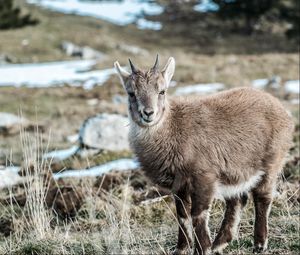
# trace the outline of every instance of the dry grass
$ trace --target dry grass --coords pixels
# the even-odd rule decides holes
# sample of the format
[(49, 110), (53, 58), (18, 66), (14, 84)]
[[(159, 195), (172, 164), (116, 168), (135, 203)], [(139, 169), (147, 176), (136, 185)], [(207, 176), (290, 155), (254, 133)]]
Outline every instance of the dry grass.
[[(0, 254), (114, 254), (167, 254), (175, 248), (177, 235), (178, 224), (173, 200), (170, 196), (152, 203), (138, 204), (133, 199), (142, 191), (132, 188), (130, 181), (130, 174), (126, 176), (122, 183), (108, 190), (94, 187), (95, 179), (85, 178), (80, 181), (71, 178), (66, 181), (65, 185), (70, 185), (81, 190), (85, 197), (83, 205), (74, 218), (64, 220), (45, 205), (45, 194), (49, 186), (43, 179), (44, 173), (49, 171), (49, 162), (40, 161), (41, 148), (47, 149), (48, 145), (41, 141), (41, 137), (38, 133), (30, 134), (22, 131), (20, 136), (24, 160), (30, 165), (34, 164), (34, 168), (26, 169), (27, 174), (23, 185), (15, 188), (1, 191), (0, 197), (11, 196), (25, 192), (27, 201), (24, 207), (15, 205), (12, 200), (10, 205), (0, 204), (0, 212), (1, 218), (11, 220), (12, 228), (10, 235), (6, 237), (0, 236)], [(281, 179), (278, 185), (278, 194), (275, 198), (270, 216), (270, 227), (269, 250), (267, 254), (295, 254), (300, 251), (299, 242), (299, 172), (289, 169), (292, 175), (289, 180)], [(250, 201), (244, 211), (239, 229), (238, 237), (226, 250), (226, 254), (251, 254), (252, 250), (254, 213), (252, 200)], [(220, 225), (225, 205), (220, 201), (215, 201), (212, 207), (210, 223), (212, 237), (216, 236), (217, 231)], [(292, 155), (298, 155), (298, 145), (292, 150)]]
[[(90, 91), (71, 87), (40, 89), (18, 88), (0, 88), (0, 110), (15, 113), (22, 109), (24, 116), (45, 126), (45, 133), (24, 133), (20, 136), (0, 137), (0, 164), (13, 163), (20, 166), (25, 160), (34, 164), (34, 171), (27, 175), (23, 185), (0, 191), (1, 198), (26, 192), (28, 201), (24, 207), (13, 204), (8, 205), (0, 204), (1, 231), (8, 226), (11, 232), (7, 237), (0, 233), (0, 254), (165, 254), (175, 248), (178, 225), (172, 198), (164, 199), (158, 202), (145, 205), (136, 204), (134, 198), (143, 191), (133, 189), (128, 180), (108, 191), (94, 187), (95, 179), (66, 180), (66, 184), (81, 190), (85, 196), (84, 203), (74, 219), (63, 220), (44, 204), (48, 185), (43, 182), (42, 174), (49, 169), (49, 163), (40, 160), (40, 154), (46, 150), (65, 148), (71, 145), (65, 140), (66, 136), (77, 132), (84, 119), (99, 112), (111, 112), (126, 113), (126, 107), (114, 106), (110, 100), (115, 93), (123, 93), (117, 77), (112, 77), (107, 83)], [(159, 51), (163, 62), (172, 54), (178, 62), (175, 78), (179, 86), (192, 83), (223, 82), (229, 87), (249, 86), (253, 79), (269, 77), (276, 75), (281, 76), (283, 80), (299, 79), (299, 60), (297, 51), (285, 38), (268, 36), (246, 37), (232, 36), (220, 38), (202, 31), (198, 23), (193, 26), (194, 36), (189, 36), (182, 26), (173, 31), (169, 25), (159, 33), (140, 31), (133, 26), (124, 28), (91, 18), (48, 12), (25, 4), (22, 0), (18, 2), (30, 10), (34, 16), (40, 19), (40, 25), (16, 30), (0, 31), (0, 50), (13, 56), (17, 62), (46, 61), (64, 60), (68, 58), (59, 48), (61, 41), (68, 40), (81, 45), (88, 45), (107, 54), (107, 59), (98, 65), (99, 69), (111, 67), (114, 60), (119, 59), (122, 64), (126, 63), (128, 57), (132, 57), (139, 66), (148, 67), (152, 64), (149, 57), (133, 56), (118, 49), (117, 45), (121, 42), (137, 45), (148, 50), (153, 57)], [(279, 195), (275, 198), (270, 219), (269, 254), (296, 254), (300, 252), (299, 241), (299, 165), (291, 165), (284, 170), (288, 180), (281, 180), (278, 187)], [(250, 201), (243, 214), (238, 239), (230, 244), (226, 251), (229, 254), (246, 254), (252, 252), (253, 219), (253, 205)], [(76, 167), (86, 167), (130, 154), (125, 152), (119, 155), (108, 153), (86, 160), (77, 158), (63, 162), (65, 168)], [(215, 236), (221, 220), (224, 206), (219, 200), (213, 204), (210, 221), (212, 236)], [(291, 157), (299, 156), (299, 127), (295, 137), (295, 148), (291, 153)], [(295, 122), (299, 122), (299, 108), (285, 102), (295, 117)], [(100, 103), (95, 106), (88, 106), (87, 99), (100, 98)], [(23, 39), (29, 39), (29, 45), (25, 47), (21, 43)], [(49, 138), (51, 142), (48, 147)]]

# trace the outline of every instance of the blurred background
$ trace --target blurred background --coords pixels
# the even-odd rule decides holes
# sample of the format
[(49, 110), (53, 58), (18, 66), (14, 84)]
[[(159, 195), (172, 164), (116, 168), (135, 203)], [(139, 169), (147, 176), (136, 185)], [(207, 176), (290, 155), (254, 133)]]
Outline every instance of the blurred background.
[[(137, 67), (145, 69), (152, 67), (158, 52), (162, 69), (170, 55), (176, 58), (176, 71), (168, 93), (172, 96), (205, 95), (235, 87), (244, 86), (265, 90), (280, 99), (295, 121), (294, 145), (291, 150), (278, 187), (278, 192), (271, 218), (270, 252), (281, 254), (294, 254), (300, 251), (299, 242), (299, 33), (300, 1), (296, 0), (148, 0), (110, 0), (0, 0), (0, 254), (57, 254), (166, 253), (172, 250), (176, 242), (176, 222), (172, 200), (168, 194), (154, 187), (143, 177), (128, 145), (127, 99), (113, 68), (113, 62), (117, 60), (126, 68), (130, 57)], [(228, 247), (227, 253), (244, 254), (251, 251), (253, 213), (250, 205), (242, 219), (240, 237)], [(212, 215), (212, 237), (220, 225), (223, 209), (222, 202), (215, 202)]]

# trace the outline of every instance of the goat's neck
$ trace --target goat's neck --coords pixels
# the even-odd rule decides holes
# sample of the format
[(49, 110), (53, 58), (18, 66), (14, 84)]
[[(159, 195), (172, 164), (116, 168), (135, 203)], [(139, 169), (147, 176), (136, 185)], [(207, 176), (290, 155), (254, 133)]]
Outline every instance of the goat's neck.
[(167, 135), (166, 132), (168, 130), (168, 126), (171, 113), (169, 104), (166, 102), (163, 114), (159, 120), (155, 125), (147, 127), (142, 127), (135, 123), (134, 121), (130, 120), (130, 138), (134, 140), (148, 140), (157, 136)]

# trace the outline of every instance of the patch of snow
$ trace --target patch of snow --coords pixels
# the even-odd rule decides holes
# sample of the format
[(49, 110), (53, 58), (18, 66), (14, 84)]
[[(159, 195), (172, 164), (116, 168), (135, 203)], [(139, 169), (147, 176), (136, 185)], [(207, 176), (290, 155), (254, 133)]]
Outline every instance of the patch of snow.
[(161, 30), (162, 28), (162, 24), (160, 22), (150, 21), (145, 19), (139, 18), (141, 19), (138, 19), (136, 23), (137, 23), (137, 27), (140, 29), (153, 30)]
[(53, 175), (54, 179), (56, 179), (68, 177), (75, 177), (79, 178), (84, 177), (88, 177), (99, 176), (104, 174), (112, 170), (121, 171), (123, 171), (132, 169), (136, 169), (139, 167), (139, 163), (136, 160), (132, 159), (121, 159), (113, 161), (112, 161), (99, 166), (97, 166), (87, 169), (73, 170), (69, 170), (59, 173), (54, 173)]
[(292, 80), (285, 82), (284, 86), (287, 93), (298, 94), (300, 93), (300, 85), (299, 80)]
[(177, 82), (175, 81), (171, 81), (169, 85), (169, 87), (173, 87), (177, 86)]
[(22, 182), (23, 179), (22, 178), (18, 173), (20, 169), (20, 167), (8, 166), (9, 167), (1, 166), (0, 167), (0, 189), (7, 187), (10, 187), (17, 184)]
[(202, 0), (200, 3), (194, 6), (194, 10), (197, 11), (202, 12), (217, 11), (219, 8), (219, 6), (211, 1), (212, 0)]
[[(135, 22), (137, 18), (135, 18), (143, 13), (150, 15), (154, 15), (162, 13), (163, 8), (157, 4), (144, 1), (135, 0), (113, 1), (91, 1), (69, 0), (27, 0), (28, 3), (34, 4), (44, 8), (49, 9), (53, 11), (61, 12), (67, 14), (72, 14), (84, 16), (90, 16), (95, 18), (102, 19), (115, 24), (124, 26), (129, 24)], [(157, 24), (148, 25), (151, 23), (146, 24), (145, 22), (141, 21), (141, 25), (139, 27), (143, 29), (156, 29), (160, 26)], [(139, 18), (137, 21), (138, 23), (140, 19)]]
[(0, 86), (16, 86), (39, 87), (60, 86), (66, 84), (74, 86), (80, 86), (84, 82), (84, 88), (89, 89), (98, 84), (103, 84), (111, 75), (115, 73), (115, 69), (110, 69), (91, 71), (89, 70), (98, 62), (94, 60), (80, 60), (76, 61), (67, 61), (43, 63), (29, 64), (13, 64), (0, 66)]
[(148, 51), (145, 49), (138, 47), (140, 46), (126, 44), (122, 43), (121, 43), (116, 46), (116, 47), (121, 50), (128, 53), (136, 55), (142, 55), (146, 56), (149, 55), (149, 51)]
[(275, 76), (269, 79), (257, 79), (252, 81), (252, 87), (259, 89), (264, 89), (269, 88), (278, 89), (280, 88), (281, 78), (279, 76)]
[(46, 159), (52, 159), (56, 161), (64, 160), (74, 155), (75, 155), (79, 148), (77, 147), (79, 146), (72, 146), (71, 148), (63, 150), (58, 150), (50, 152), (47, 153), (43, 155), (43, 158)]
[(112, 98), (112, 102), (117, 105), (122, 104), (127, 104), (128, 101), (127, 96), (124, 96), (119, 94), (115, 94)]
[(213, 93), (221, 90), (225, 88), (225, 85), (221, 83), (212, 83), (210, 84), (198, 84), (181, 87), (177, 88), (175, 92), (175, 95), (182, 95), (199, 94), (204, 94), (202, 95)]
[(13, 114), (4, 112), (0, 112), (0, 128), (3, 127), (9, 127), (15, 125), (19, 125), (26, 124), (28, 122), (25, 118), (21, 117), (18, 116)]
[(121, 115), (115, 114), (111, 114), (103, 113), (87, 119), (82, 125), (79, 132), (79, 140), (81, 144), (81, 147), (101, 150), (120, 151), (125, 150), (129, 150), (128, 134), (129, 132), (129, 122), (128, 118)]
[(66, 140), (69, 142), (74, 143), (79, 141), (79, 135), (77, 134), (73, 134), (75, 135), (70, 135), (66, 137)]
[(257, 80), (253, 80), (252, 83), (252, 87), (256, 88), (261, 89), (265, 88), (269, 81), (268, 79), (255, 79)]
[(300, 104), (300, 102), (299, 98), (294, 98), (296, 99), (292, 99), (289, 101), (291, 104), (298, 105)]

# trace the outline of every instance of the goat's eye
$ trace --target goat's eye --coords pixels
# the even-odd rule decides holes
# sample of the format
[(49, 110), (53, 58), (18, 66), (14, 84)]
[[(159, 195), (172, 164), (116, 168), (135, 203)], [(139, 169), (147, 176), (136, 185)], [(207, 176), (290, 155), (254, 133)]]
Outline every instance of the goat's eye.
[(159, 92), (159, 95), (164, 95), (165, 93), (165, 91), (163, 90)]
[(132, 92), (130, 92), (128, 93), (130, 97), (134, 97), (136, 95)]

